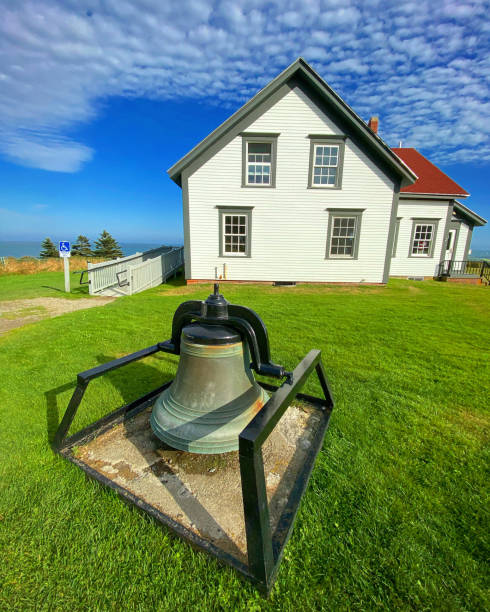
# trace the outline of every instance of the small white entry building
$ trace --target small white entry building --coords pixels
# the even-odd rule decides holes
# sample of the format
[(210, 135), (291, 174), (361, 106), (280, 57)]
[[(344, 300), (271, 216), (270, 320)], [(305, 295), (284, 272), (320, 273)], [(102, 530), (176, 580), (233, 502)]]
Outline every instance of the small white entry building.
[[(453, 223), (454, 198), (468, 195), (459, 187), (452, 193), (426, 195), (410, 190), (421, 178), (402, 152), (413, 151), (424, 161), (431, 164), (413, 149), (391, 150), (377, 134), (377, 122), (366, 123), (300, 58), (290, 66), (178, 162), (168, 171), (171, 178), (183, 188), (185, 274), (188, 282), (211, 281), (217, 278), (235, 281), (353, 283), (385, 284), (390, 274), (433, 276), (445, 255), (444, 249)], [(460, 226), (454, 243), (466, 239)]]

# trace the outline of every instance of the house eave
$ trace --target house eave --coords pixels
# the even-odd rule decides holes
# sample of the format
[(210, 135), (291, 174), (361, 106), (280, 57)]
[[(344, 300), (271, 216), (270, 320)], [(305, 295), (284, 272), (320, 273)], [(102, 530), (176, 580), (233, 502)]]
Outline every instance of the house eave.
[(468, 220), (472, 224), (475, 226), (484, 226), (488, 221), (455, 199), (454, 204), (454, 212)]
[(429, 199), (446, 200), (450, 200), (454, 199), (458, 197), (467, 197), (471, 194), (454, 194), (432, 193), (428, 193), (400, 192), (400, 199)]

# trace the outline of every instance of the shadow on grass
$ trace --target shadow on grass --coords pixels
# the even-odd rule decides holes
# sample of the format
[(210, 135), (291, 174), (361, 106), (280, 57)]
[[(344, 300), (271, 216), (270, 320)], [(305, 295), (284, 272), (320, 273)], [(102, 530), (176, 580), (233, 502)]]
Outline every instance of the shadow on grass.
[(76, 384), (75, 382), (71, 382), (49, 390), (45, 392), (46, 404), (46, 413), (47, 437), (49, 445), (53, 444), (55, 435), (60, 422), (58, 403), (58, 395), (67, 391), (75, 388)]
[[(122, 405), (128, 404), (172, 379), (173, 374), (165, 373), (154, 367), (139, 361), (130, 364), (123, 368), (104, 374), (104, 378), (109, 381), (122, 397)], [(61, 416), (58, 401), (58, 396), (63, 393), (76, 387), (76, 380), (56, 387), (45, 392), (46, 408), (47, 437), (49, 445), (53, 444), (55, 435), (68, 404), (62, 408)], [(96, 356), (98, 364), (103, 364), (116, 359), (116, 357), (101, 354)], [(173, 366), (174, 362), (169, 358), (158, 356), (158, 360), (167, 362)], [(105, 414), (112, 412), (121, 406), (115, 406), (109, 408)]]
[[(104, 379), (108, 380), (121, 396), (123, 401), (123, 406), (131, 402), (155, 389), (169, 381), (173, 378), (173, 374), (163, 372), (155, 367), (141, 361), (136, 361), (122, 368), (104, 374)], [(102, 354), (96, 355), (97, 363), (102, 364), (115, 360), (117, 357)], [(174, 366), (173, 360), (159, 355), (152, 355), (152, 358), (158, 358), (159, 361), (165, 361)]]
[[(73, 288), (72, 287), (69, 295), (84, 295), (89, 296), (89, 292), (87, 287), (86, 287), (77, 286)], [(66, 293), (64, 289), (57, 287), (42, 285), (43, 290), (44, 289), (48, 289), (66, 295)]]
[(185, 280), (183, 271), (181, 270), (174, 276), (168, 279), (167, 280), (164, 284), (165, 285), (172, 287), (177, 287), (186, 286), (186, 282)]

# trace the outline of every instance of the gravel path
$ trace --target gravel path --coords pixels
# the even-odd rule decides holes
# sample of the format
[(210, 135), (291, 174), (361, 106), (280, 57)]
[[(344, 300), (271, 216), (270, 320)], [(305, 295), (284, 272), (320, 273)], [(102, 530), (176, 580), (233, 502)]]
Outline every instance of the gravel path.
[(61, 298), (47, 297), (40, 297), (31, 299), (0, 301), (0, 334), (12, 329), (46, 318), (58, 316), (68, 312), (104, 305), (111, 302), (117, 298), (107, 297), (98, 297), (74, 300)]

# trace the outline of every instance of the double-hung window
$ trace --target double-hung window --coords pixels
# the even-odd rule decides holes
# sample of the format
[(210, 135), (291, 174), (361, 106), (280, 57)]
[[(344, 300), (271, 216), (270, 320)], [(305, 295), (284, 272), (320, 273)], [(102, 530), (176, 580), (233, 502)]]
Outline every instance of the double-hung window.
[(251, 233), (251, 213), (252, 207), (235, 208), (225, 207), (219, 207), (220, 223), (220, 256), (250, 257)]
[(248, 184), (256, 184), (271, 185), (272, 152), (272, 143), (263, 143), (249, 142), (247, 145), (247, 180)]
[(275, 178), (277, 139), (278, 134), (260, 134), (242, 133), (243, 140), (242, 187), (275, 187)]
[(339, 155), (339, 145), (314, 144), (314, 151), (313, 178), (313, 186), (335, 186), (337, 178)]
[(358, 253), (360, 232), (362, 213), (364, 209), (327, 209), (329, 212), (329, 218), (327, 236), (327, 249), (326, 258), (349, 259), (357, 259)]
[(326, 136), (310, 135), (311, 142), (310, 155), (309, 188), (323, 188), (340, 189), (342, 180), (342, 171), (344, 151), (344, 139), (340, 136)]
[(434, 245), (437, 231), (438, 219), (414, 219), (413, 224), (409, 256), (414, 257), (433, 257)]

